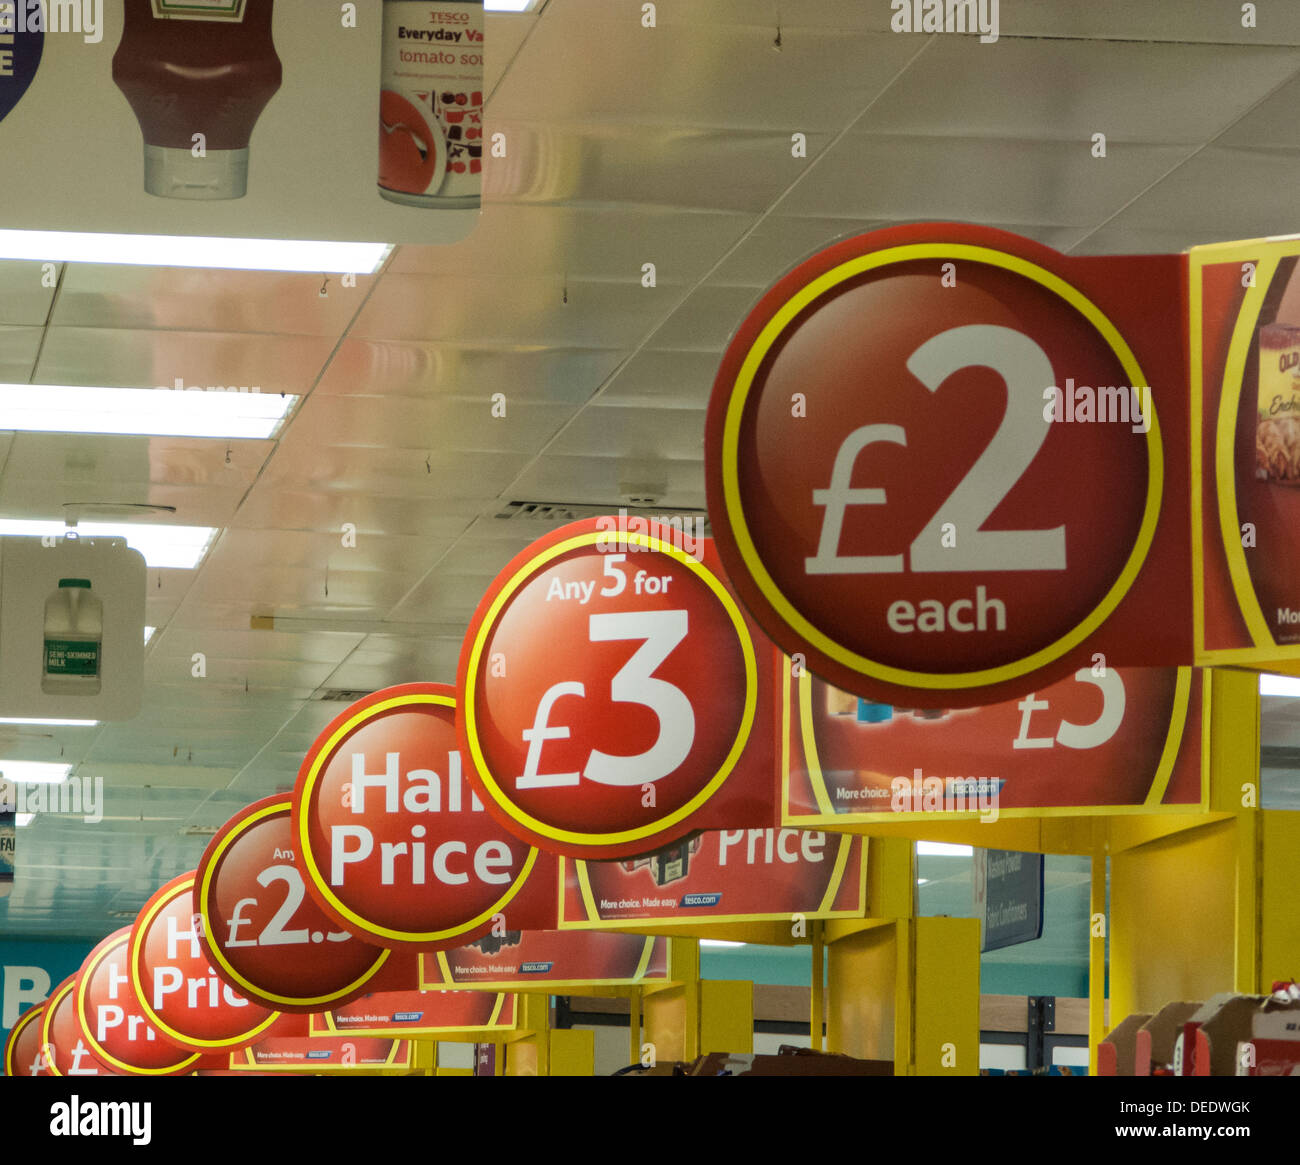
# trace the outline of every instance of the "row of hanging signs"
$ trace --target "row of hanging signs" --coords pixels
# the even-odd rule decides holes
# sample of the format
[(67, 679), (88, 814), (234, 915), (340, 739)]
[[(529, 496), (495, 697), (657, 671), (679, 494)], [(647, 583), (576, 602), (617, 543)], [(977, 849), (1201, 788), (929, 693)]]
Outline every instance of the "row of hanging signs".
[[(938, 813), (963, 818), (1204, 808), (1208, 685), (1193, 665), (1281, 666), (1300, 655), (1300, 509), (1300, 244), (1242, 244), (1172, 256), (1075, 259), (985, 228), (920, 224), (839, 242), (796, 268), (763, 297), (726, 350), (707, 419), (706, 468), (714, 541), (685, 523), (618, 514), (552, 531), (511, 560), (484, 594), (465, 636), (455, 685), (405, 684), (360, 699), (326, 727), (303, 760), (293, 792), (249, 805), (215, 835), (198, 867), (158, 889), (131, 927), (107, 938), (10, 1041), (33, 1040), (53, 1072), (70, 1072), (76, 1053), (107, 1071), (188, 1072), (213, 1066), (321, 1065), (331, 1040), (379, 1040), (366, 1063), (396, 1063), (402, 1036), (512, 1024), (512, 991), (575, 983), (636, 984), (667, 976), (666, 941), (635, 934), (692, 925), (861, 915), (865, 908), (865, 842), (835, 832)], [(455, 1012), (447, 1021), (369, 1028), (357, 1015), (425, 1015), (433, 999)]]

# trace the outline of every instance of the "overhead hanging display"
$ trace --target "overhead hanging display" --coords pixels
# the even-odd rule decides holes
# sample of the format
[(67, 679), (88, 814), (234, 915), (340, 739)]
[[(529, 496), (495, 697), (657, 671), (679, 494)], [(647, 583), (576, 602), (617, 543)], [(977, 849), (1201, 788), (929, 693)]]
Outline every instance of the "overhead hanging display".
[(951, 224), (923, 224), (882, 230), (833, 244), (776, 282), (741, 325), (723, 357), (707, 416), (705, 465), (712, 529), (728, 576), (755, 618), (787, 653), (837, 686), (875, 700), (942, 708), (989, 703), (1056, 681), (1099, 655), (1116, 664), (1191, 662), (1187, 412), (1182, 300), (1186, 261), (1182, 256), (1072, 258), (1003, 231)]
[(787, 675), (784, 713), (788, 747), (783, 765), (783, 820), (803, 827), (918, 819), (937, 812), (992, 823), (1003, 817), (1035, 817), (1084, 812), (1181, 812), (1206, 806), (1207, 758), (1203, 749), (1203, 730), (1207, 723), (1208, 685), (1200, 669), (1082, 668), (1073, 676), (1022, 698), (976, 708), (919, 710), (871, 703), (838, 690), (803, 670), (797, 677)]
[(482, 0), (425, 0), (421, 3), (362, 0), (340, 6), (309, 0), (125, 0), (121, 3), (2, 4), (0, 22), (0, 187), (8, 228), (19, 230), (420, 244), (456, 243), (477, 224), (486, 138), (484, 119), (486, 28)]
[(518, 925), (548, 925), (519, 894), (538, 870), (537, 890), (547, 892), (543, 907), (553, 919), (554, 887), (541, 885), (554, 867), (538, 863), (538, 852), (506, 829), (487, 811), (465, 777), (455, 731), (456, 692), (445, 684), (409, 684), (381, 690), (349, 706), (324, 729), (302, 762), (293, 794), (292, 818), (295, 859), (309, 893), (334, 924), (366, 941), (385, 946), (456, 946), (487, 930), (496, 915), (509, 910)]
[(772, 825), (772, 648), (747, 619), (724, 580), (710, 542), (683, 529), (624, 514), (573, 523), (544, 536), (515, 557), (489, 586), (468, 627), (458, 668), (458, 733), (470, 772), (488, 807), (509, 829), (556, 853), (588, 858), (624, 857), (652, 851), (700, 827)]

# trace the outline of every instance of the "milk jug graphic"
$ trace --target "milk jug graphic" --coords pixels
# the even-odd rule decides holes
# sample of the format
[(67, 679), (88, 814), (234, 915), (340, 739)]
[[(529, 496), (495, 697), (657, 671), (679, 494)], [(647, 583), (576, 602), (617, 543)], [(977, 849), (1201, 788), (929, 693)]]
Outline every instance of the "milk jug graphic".
[(59, 579), (58, 588), (46, 601), (44, 613), (44, 659), (42, 690), (48, 694), (99, 694), (101, 685), (102, 602), (93, 595), (90, 581), (83, 578)]

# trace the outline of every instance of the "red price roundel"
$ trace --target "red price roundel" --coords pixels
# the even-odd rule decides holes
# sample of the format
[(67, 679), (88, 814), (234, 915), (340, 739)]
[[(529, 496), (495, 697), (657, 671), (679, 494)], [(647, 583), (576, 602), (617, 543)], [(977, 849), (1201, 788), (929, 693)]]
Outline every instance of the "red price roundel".
[(529, 546), (500, 573), (479, 604), (462, 649), (457, 683), (465, 702), (459, 725), (463, 747), (499, 816), (517, 831), (553, 851), (577, 857), (616, 857), (648, 852), (690, 831), (690, 818), (715, 794), (733, 770), (750, 735), (756, 704), (755, 649), (738, 606), (718, 577), (706, 539), (689, 548), (674, 529), (637, 519), (638, 529), (616, 527), (614, 518), (596, 518), (566, 526)]
[(132, 928), (126, 927), (108, 936), (91, 951), (76, 976), (74, 1013), (82, 1036), (94, 1057), (106, 1066), (126, 1075), (159, 1076), (184, 1075), (194, 1071), (202, 1058), (200, 1054), (184, 1051), (158, 1035), (144, 1016), (130, 982), (129, 965), (129, 939)]
[(246, 997), (282, 1011), (314, 1013), (345, 1002), (369, 990), (368, 984), (389, 957), (389, 951), (363, 942), (345, 930), (339, 930), (306, 893), (304, 879), (297, 866), (291, 818), (292, 798), (283, 794), (261, 800), (231, 818), (211, 841), (197, 869), (196, 893), (205, 941), (213, 957), (215, 970)]
[(783, 649), (844, 690), (896, 703), (967, 704), (1003, 697), (1070, 669), (1070, 660), (1119, 605), (1144, 563), (1159, 516), (1163, 476), (1162, 445), (1149, 385), (1131, 349), (1100, 307), (1064, 278), (1061, 255), (1001, 231), (930, 224), (884, 230), (838, 243), (797, 267), (766, 294), (732, 340), (715, 382), (706, 432), (706, 476), (715, 536), (727, 574), (755, 618)]
[(440, 684), (407, 684), (379, 691), (346, 708), (321, 734), (303, 761), (293, 796), (293, 836), (307, 888), (327, 916), (360, 938), (390, 946), (456, 946), (486, 931), (523, 886), (536, 861), (537, 851), (501, 827), (486, 811), (464, 775), (455, 732), (456, 689)]
[(33, 1068), (38, 1063), (43, 1065), (43, 1071), (32, 1074), (74, 1077), (119, 1075), (94, 1056), (83, 1036), (75, 1012), (75, 990), (76, 976), (72, 975), (57, 986), (45, 1003), (41, 1021), (41, 1043), (38, 1058), (32, 1061)]
[(30, 1008), (21, 1015), (11, 1030), (5, 1045), (2, 1066), (5, 1077), (50, 1075), (50, 1066), (42, 1049), (42, 1024), (44, 1012), (44, 1003)]
[(207, 1053), (236, 1050), (261, 1038), (279, 1020), (279, 1013), (257, 1005), (235, 991), (215, 973), (210, 956), (202, 941), (202, 919), (198, 912), (194, 891), (196, 872), (192, 870), (169, 881), (150, 898), (132, 926), (129, 951), (131, 984), (144, 1017), (158, 1033), (182, 1049)]

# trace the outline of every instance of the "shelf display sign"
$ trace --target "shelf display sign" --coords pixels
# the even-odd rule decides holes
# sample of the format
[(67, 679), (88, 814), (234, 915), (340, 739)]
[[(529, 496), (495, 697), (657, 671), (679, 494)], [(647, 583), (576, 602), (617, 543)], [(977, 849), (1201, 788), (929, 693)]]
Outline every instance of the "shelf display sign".
[(706, 831), (644, 858), (619, 861), (589, 862), (561, 858), (562, 890), (560, 928), (643, 928), (653, 925), (702, 925), (723, 922), (788, 921), (797, 914), (806, 919), (864, 916), (866, 905), (866, 839), (791, 828)]
[(772, 824), (771, 644), (759, 641), (725, 582), (710, 542), (675, 526), (623, 514), (572, 523), (543, 537), (515, 557), (490, 585), (470, 623), (457, 672), (463, 701), (458, 726), (462, 749), (485, 802), (508, 828), (551, 852), (586, 858), (624, 857), (652, 851), (701, 827)]
[(10, 1031), (4, 1047), (3, 1072), (5, 1077), (50, 1075), (50, 1065), (42, 1048), (42, 1023), (45, 1004), (40, 1004), (30, 1008), (19, 1018)]
[(259, 801), (232, 817), (212, 839), (197, 869), (196, 893), (205, 947), (212, 955), (215, 972), (247, 998), (280, 1011), (314, 1012), (364, 994), (391, 952), (361, 941), (346, 930), (337, 929), (305, 890), (303, 875), (298, 868), (291, 820), (292, 798), (283, 794)]
[(1294, 670), (1300, 663), (1300, 253), (1300, 238), (1219, 244), (1194, 248), (1189, 254), (1193, 402), (1194, 546), (1196, 561), (1196, 660), (1203, 664), (1232, 664)]
[(306, 881), (307, 890), (330, 919), (362, 940), (391, 947), (456, 946), (484, 931), (514, 902), (537, 864), (538, 852), (497, 823), (464, 777), (455, 729), (456, 692), (445, 684), (408, 684), (381, 690), (349, 706), (325, 728), (304, 759), (293, 794), (292, 822), (296, 862)]
[(1044, 855), (1004, 850), (975, 849), (973, 855), (973, 910), (981, 925), (981, 953), (1022, 943), (1036, 940), (1042, 936), (1044, 910), (1045, 870)]
[(131, 928), (126, 927), (108, 936), (92, 950), (75, 979), (74, 1012), (80, 1034), (97, 1060), (123, 1075), (158, 1076), (187, 1075), (199, 1067), (203, 1058), (199, 1053), (183, 1050), (159, 1036), (142, 1012), (130, 981), (129, 940)]
[(375, 993), (311, 1018), (311, 1036), (361, 1035), (378, 1037), (411, 1036), (435, 1037), (443, 1041), (476, 1042), (491, 1038), (492, 1034), (513, 1032), (516, 1025), (516, 998), (514, 994), (471, 991), (412, 991)]
[(767, 292), (736, 333), (718, 371), (707, 417), (705, 463), (711, 525), (726, 573), (755, 619), (786, 653), (846, 691), (874, 700), (932, 707), (984, 705), (1062, 679), (1101, 653), (1111, 664), (1177, 664), (1191, 661), (1186, 356), (1180, 345), (1185, 256), (1072, 258), (1005, 232), (950, 223), (889, 228), (836, 243), (794, 269)]
[(43, 1009), (41, 1021), (41, 1042), (39, 1053), (49, 1075), (74, 1077), (119, 1075), (95, 1057), (82, 1035), (75, 1011), (75, 989), (76, 975), (67, 978), (52, 992)]
[(1068, 813), (1185, 811), (1207, 807), (1202, 729), (1208, 722), (1208, 685), (1199, 669), (1111, 669), (1082, 669), (1072, 677), (1016, 700), (969, 709), (913, 709), (871, 703), (832, 687), (803, 670), (785, 684), (785, 726), (789, 743), (783, 770), (783, 818), (802, 827), (926, 818), (936, 813), (993, 823), (1001, 817), (1035, 817)]
[(460, 949), (421, 956), (421, 989), (442, 988), (493, 990), (546, 991), (561, 987), (607, 988), (662, 984), (668, 982), (671, 939), (630, 934), (592, 932), (528, 931), (488, 937)]
[(358, 1070), (393, 1069), (411, 1069), (411, 1041), (345, 1036), (332, 1038), (302, 1037), (268, 1038), (230, 1055), (229, 1067), (232, 1071), (316, 1073), (345, 1073)]
[(167, 882), (149, 899), (130, 930), (130, 983), (146, 1021), (162, 1036), (180, 1048), (203, 1053), (216, 1053), (238, 1049), (272, 1032), (280, 1013), (258, 1005), (240, 994), (216, 974), (209, 953), (201, 941), (203, 921), (198, 911), (194, 892), (196, 872), (192, 870)]

